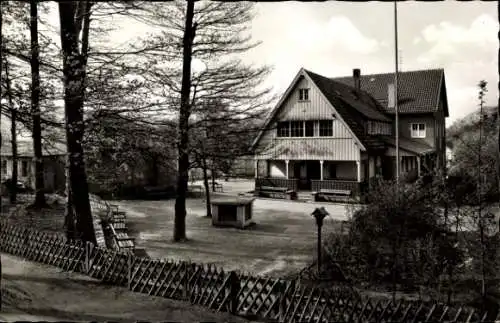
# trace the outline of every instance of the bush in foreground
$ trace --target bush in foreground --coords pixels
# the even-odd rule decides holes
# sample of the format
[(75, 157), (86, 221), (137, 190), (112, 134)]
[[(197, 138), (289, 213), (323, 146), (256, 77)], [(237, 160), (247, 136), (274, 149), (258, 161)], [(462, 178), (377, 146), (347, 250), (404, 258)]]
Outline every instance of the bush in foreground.
[(450, 272), (456, 273), (456, 269), (463, 261), (463, 253), (458, 247), (455, 234), (448, 229), (442, 210), (436, 206), (436, 196), (427, 186), (424, 190), (421, 182), (397, 185), (391, 181), (378, 181), (373, 183), (369, 194), (370, 204), (353, 212), (350, 227), (346, 233), (332, 235), (327, 241), (325, 248), (329, 258), (334, 259), (349, 279), (358, 285), (369, 287), (390, 289), (395, 295), (396, 291), (418, 293), (420, 297), (434, 298), (430, 291), (440, 291), (443, 287), (443, 278)]

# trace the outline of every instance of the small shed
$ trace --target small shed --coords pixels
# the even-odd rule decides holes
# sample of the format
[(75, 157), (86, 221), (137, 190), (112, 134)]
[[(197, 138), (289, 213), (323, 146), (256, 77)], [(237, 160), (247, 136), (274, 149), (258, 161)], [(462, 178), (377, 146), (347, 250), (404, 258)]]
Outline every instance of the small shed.
[(211, 201), (212, 211), (212, 224), (215, 226), (230, 226), (240, 228), (244, 228), (253, 224), (252, 218), (253, 204), (254, 198), (236, 197), (228, 197), (224, 198), (219, 198)]

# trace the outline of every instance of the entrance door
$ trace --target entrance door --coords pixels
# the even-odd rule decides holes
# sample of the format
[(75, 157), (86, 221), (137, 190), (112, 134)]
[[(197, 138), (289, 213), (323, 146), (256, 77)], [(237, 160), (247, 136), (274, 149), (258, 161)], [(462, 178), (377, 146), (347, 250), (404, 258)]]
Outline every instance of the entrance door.
[(321, 175), (320, 170), (320, 166), (319, 161), (301, 161), (295, 163), (294, 170), (294, 177), (299, 179), (298, 184), (298, 190), (311, 190), (312, 185), (311, 180), (319, 180)]
[(310, 184), (307, 177), (307, 165), (305, 161), (296, 161), (294, 164), (294, 178), (298, 179), (298, 190), (307, 190), (310, 185)]
[(293, 164), (293, 178), (298, 179), (302, 178), (301, 177), (301, 170), (303, 163), (304, 162), (296, 161)]
[(309, 180), (320, 180), (321, 174), (319, 161), (308, 161), (306, 162), (307, 168), (307, 176)]

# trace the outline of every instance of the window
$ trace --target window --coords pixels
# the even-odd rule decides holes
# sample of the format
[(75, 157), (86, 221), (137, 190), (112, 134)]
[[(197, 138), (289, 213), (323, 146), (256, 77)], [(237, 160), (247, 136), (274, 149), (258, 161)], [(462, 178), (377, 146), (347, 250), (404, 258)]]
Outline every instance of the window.
[(328, 137), (334, 136), (333, 135), (333, 121), (331, 120), (323, 120), (319, 121), (319, 136)]
[(306, 121), (305, 124), (305, 136), (308, 137), (313, 137), (314, 135), (314, 128), (315, 122), (313, 121)]
[(309, 89), (299, 89), (299, 101), (308, 101), (309, 99), (308, 94)]
[(415, 123), (411, 124), (411, 137), (414, 138), (425, 138), (426, 136), (426, 132), (425, 123)]
[(304, 135), (304, 122), (302, 121), (292, 121), (290, 124), (290, 136), (293, 137), (303, 137)]
[(28, 162), (26, 161), (22, 161), (21, 166), (22, 166), (21, 169), (21, 176), (24, 177), (28, 176)]
[(2, 170), (1, 168), (2, 175), (6, 175), (7, 173), (7, 160), (2, 160)]
[(290, 135), (290, 133), (289, 122), (278, 122), (277, 129), (277, 136), (280, 137), (289, 137)]

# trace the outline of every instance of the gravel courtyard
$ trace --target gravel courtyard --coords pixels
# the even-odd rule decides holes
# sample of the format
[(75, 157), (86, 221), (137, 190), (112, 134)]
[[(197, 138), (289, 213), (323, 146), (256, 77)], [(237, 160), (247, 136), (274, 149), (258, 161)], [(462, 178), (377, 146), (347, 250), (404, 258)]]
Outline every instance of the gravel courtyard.
[[(262, 275), (279, 276), (297, 271), (311, 262), (315, 254), (317, 229), (314, 220), (310, 214), (317, 206), (325, 206), (330, 215), (325, 221), (323, 233), (332, 232), (340, 228), (340, 221), (347, 218), (348, 211), (345, 205), (338, 204), (303, 203), (299, 202), (264, 199), (254, 200), (253, 220), (257, 223), (255, 227), (244, 230), (229, 228), (217, 228), (212, 226), (211, 219), (206, 217), (205, 202), (200, 198), (187, 199), (187, 216), (186, 220), (188, 243), (172, 243), (174, 210), (175, 200), (151, 201), (112, 201), (126, 211), (131, 233), (139, 247), (145, 248), (149, 255), (154, 258), (169, 258), (181, 260), (189, 260), (201, 263), (214, 263), (228, 270), (236, 269)], [(241, 181), (223, 182), (226, 194), (233, 195), (247, 191), (250, 183)]]

